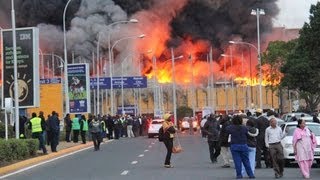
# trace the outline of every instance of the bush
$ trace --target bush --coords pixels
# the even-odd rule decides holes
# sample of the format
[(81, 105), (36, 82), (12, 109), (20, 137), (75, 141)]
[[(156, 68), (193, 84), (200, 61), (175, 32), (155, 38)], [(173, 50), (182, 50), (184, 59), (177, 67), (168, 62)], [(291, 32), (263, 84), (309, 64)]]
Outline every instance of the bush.
[(0, 139), (0, 165), (4, 163), (5, 162), (9, 162), (15, 160), (21, 160), (30, 157), (35, 156), (38, 149), (38, 140), (36, 139), (8, 139), (7, 141), (4, 139)]
[[(5, 124), (0, 121), (0, 138), (5, 138)], [(14, 137), (15, 135), (13, 130), (13, 126), (9, 125), (8, 126), (8, 137), (11, 138), (9, 137)]]

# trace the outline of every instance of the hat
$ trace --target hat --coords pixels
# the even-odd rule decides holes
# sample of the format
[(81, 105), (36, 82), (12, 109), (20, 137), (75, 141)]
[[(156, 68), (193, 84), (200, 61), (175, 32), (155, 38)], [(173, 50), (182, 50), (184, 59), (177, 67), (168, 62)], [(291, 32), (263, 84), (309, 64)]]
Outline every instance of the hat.
[(259, 109), (256, 110), (256, 113), (263, 113), (263, 110), (259, 108)]
[(164, 120), (168, 120), (171, 116), (171, 114), (167, 113), (168, 114), (164, 114), (164, 117), (163, 115)]

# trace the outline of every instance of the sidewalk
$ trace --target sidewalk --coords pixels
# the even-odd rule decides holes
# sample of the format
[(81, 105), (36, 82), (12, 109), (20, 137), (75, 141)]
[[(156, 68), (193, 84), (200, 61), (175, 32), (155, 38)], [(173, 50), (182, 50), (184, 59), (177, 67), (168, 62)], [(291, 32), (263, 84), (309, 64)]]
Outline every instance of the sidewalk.
[[(93, 145), (92, 141), (90, 141), (85, 144), (81, 144), (81, 142), (77, 143), (61, 141), (58, 146), (57, 148), (58, 152), (51, 152), (51, 150), (50, 146), (46, 146), (46, 147), (48, 151), (48, 155), (43, 155), (42, 151), (38, 151), (38, 156), (36, 157), (20, 161), (16, 163), (5, 166), (0, 168), (0, 176), (28, 167), (29, 167), (38, 163), (50, 160), (60, 156), (68, 154), (79, 150), (82, 149), (93, 146)], [(104, 140), (105, 143), (108, 140)]]

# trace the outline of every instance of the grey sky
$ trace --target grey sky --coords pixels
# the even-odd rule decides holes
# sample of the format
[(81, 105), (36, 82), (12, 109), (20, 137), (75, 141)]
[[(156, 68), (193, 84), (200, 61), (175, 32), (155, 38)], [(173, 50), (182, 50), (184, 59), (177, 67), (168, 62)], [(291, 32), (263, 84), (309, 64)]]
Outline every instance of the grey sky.
[(306, 20), (307, 21), (308, 21), (309, 15), (309, 11), (311, 4), (314, 4), (318, 2), (316, 1), (320, 1), (320, 0), (278, 0), (278, 5), (280, 9), (280, 12), (278, 16), (274, 21), (274, 26), (284, 26), (287, 28), (301, 28)]

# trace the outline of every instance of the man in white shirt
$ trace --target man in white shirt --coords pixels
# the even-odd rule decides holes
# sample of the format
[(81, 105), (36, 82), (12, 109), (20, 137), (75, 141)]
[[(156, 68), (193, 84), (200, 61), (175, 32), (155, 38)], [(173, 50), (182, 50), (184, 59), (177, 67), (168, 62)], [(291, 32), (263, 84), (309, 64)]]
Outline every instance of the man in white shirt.
[(273, 166), (273, 168), (275, 172), (275, 178), (281, 178), (283, 175), (284, 165), (284, 161), (283, 148), (281, 144), (281, 140), (287, 135), (285, 134), (284, 134), (279, 126), (277, 126), (277, 122), (275, 118), (271, 118), (270, 121), (270, 126), (266, 129), (265, 136), (265, 143), (267, 148), (269, 148), (269, 150)]

